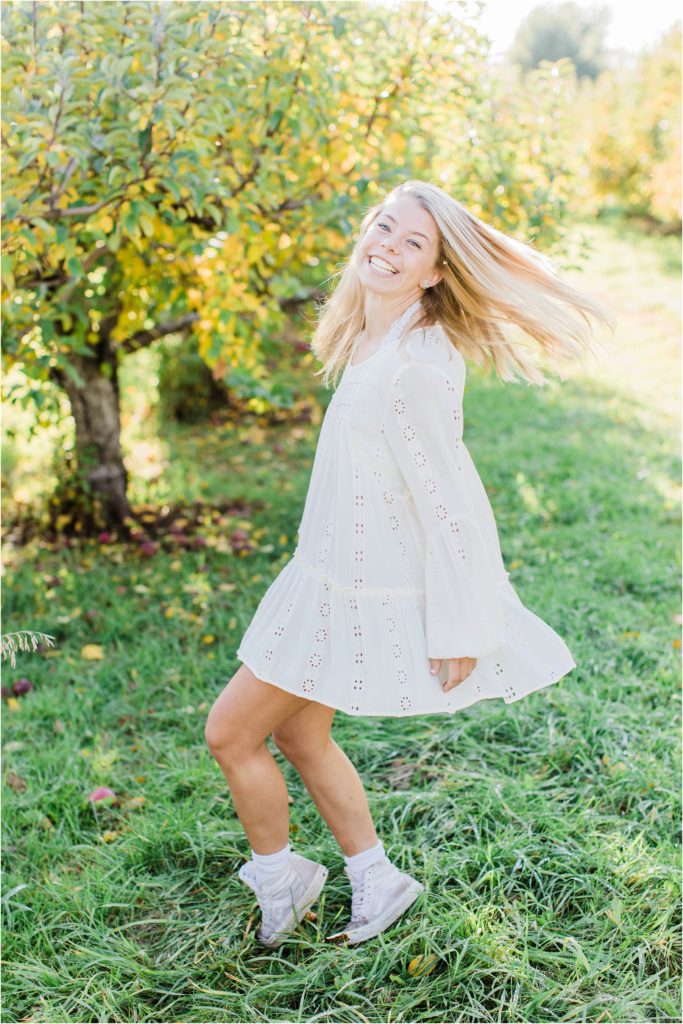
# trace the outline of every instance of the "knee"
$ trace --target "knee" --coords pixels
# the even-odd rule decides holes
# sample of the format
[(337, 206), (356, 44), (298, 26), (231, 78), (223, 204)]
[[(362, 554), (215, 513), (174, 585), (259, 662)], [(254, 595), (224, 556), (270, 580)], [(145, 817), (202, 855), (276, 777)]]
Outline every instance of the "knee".
[(235, 730), (221, 713), (215, 704), (210, 711), (205, 724), (204, 734), (206, 743), (213, 756), (220, 759), (222, 763), (237, 759), (240, 753), (238, 737)]
[(207, 718), (204, 731), (205, 741), (210, 751), (214, 753), (219, 749), (224, 740), (224, 732), (219, 722), (215, 713), (214, 708), (212, 708)]

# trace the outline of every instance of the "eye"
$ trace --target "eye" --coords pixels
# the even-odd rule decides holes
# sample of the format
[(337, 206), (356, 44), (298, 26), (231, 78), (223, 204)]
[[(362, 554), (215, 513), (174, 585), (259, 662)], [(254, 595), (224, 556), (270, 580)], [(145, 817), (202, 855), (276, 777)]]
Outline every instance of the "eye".
[[(378, 227), (381, 228), (386, 228), (390, 231), (390, 226), (383, 222), (378, 222)], [(420, 244), (416, 241), (412, 239), (408, 240), (411, 241), (418, 249), (422, 248)]]

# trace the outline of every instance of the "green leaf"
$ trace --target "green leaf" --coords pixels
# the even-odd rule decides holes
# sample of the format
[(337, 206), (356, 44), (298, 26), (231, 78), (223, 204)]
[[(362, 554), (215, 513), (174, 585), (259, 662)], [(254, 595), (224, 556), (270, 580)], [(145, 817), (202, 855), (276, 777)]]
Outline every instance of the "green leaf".
[(176, 181), (171, 178), (166, 178), (163, 183), (164, 187), (171, 193), (173, 197), (176, 201), (180, 201), (181, 199), (180, 187)]
[(224, 220), (224, 216), (221, 210), (214, 204), (209, 202), (204, 204), (204, 209), (209, 213), (210, 213), (216, 224), (217, 225), (221, 224)]
[(132, 208), (123, 216), (123, 226), (129, 234), (135, 234), (137, 229), (137, 220), (136, 211)]
[(339, 38), (346, 32), (346, 20), (342, 17), (334, 15), (332, 19), (333, 34), (335, 38)]
[(138, 132), (138, 147), (141, 153), (144, 155), (149, 151), (152, 132), (151, 122), (146, 128)]
[(67, 360), (59, 363), (61, 369), (63, 369), (69, 377), (73, 380), (77, 387), (81, 388), (85, 387), (85, 381), (73, 364)]
[(31, 216), (32, 225), (42, 228), (44, 232), (45, 231), (51, 234), (54, 230), (54, 226), (47, 221), (43, 218), (35, 216)]
[(17, 196), (9, 195), (5, 201), (4, 210), (4, 217), (8, 219), (12, 218), (16, 213), (20, 207), (21, 203)]
[(40, 329), (43, 342), (49, 342), (54, 340), (56, 336), (55, 331), (55, 324), (53, 319), (41, 319), (39, 322)]

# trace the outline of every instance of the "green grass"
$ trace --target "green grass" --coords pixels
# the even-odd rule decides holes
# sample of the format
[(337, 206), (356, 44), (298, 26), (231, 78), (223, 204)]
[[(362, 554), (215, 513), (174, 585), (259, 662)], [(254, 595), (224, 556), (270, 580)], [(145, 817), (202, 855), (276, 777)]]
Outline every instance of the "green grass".
[[(305, 921), (279, 951), (266, 951), (255, 942), (258, 913), (253, 895), (235, 876), (249, 850), (220, 771), (204, 745), (203, 728), (209, 706), (238, 666), (234, 651), (265, 588), (286, 562), (299, 522), (319, 426), (284, 426), (263, 434), (247, 421), (237, 431), (197, 427), (154, 435), (154, 419), (134, 384), (142, 364), (128, 363), (124, 439), (131, 464), (160, 464), (164, 473), (136, 474), (133, 501), (241, 503), (203, 528), (209, 543), (203, 551), (158, 554), (148, 561), (114, 546), (84, 545), (57, 552), (38, 542), (6, 553), (3, 632), (32, 627), (57, 636), (56, 653), (21, 655), (3, 683), (28, 675), (35, 689), (4, 713), (4, 1021), (668, 1021), (680, 1021), (680, 553), (677, 256), (672, 239), (647, 239), (611, 226), (586, 228), (597, 248), (577, 282), (613, 307), (621, 323), (600, 364), (542, 391), (500, 384), (470, 368), (465, 398), (465, 438), (492, 499), (507, 568), (522, 599), (565, 637), (578, 667), (560, 683), (514, 704), (484, 701), (450, 717), (335, 719), (334, 734), (363, 777), (379, 835), (393, 860), (427, 884), (423, 899), (388, 931), (358, 948), (330, 948), (321, 939), (346, 920), (350, 894), (340, 851), (295, 772), (269, 740), (289, 784), (293, 848), (331, 867), (315, 922)], [(93, 811), (85, 796), (102, 783), (122, 797), (119, 807)], [(224, 540), (240, 524), (252, 535), (254, 551), (233, 556)], [(102, 645), (103, 660), (82, 659), (85, 644)], [(407, 968), (420, 955), (431, 958), (423, 975)]]

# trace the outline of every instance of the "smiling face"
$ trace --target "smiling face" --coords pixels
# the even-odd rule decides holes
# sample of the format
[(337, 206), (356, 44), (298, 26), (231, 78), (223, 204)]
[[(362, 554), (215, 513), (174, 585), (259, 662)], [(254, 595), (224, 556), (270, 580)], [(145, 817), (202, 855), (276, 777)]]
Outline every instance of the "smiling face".
[(371, 290), (398, 298), (423, 294), (422, 285), (427, 281), (431, 287), (442, 278), (436, 267), (439, 256), (438, 229), (432, 216), (409, 194), (385, 201), (381, 211), (370, 226), (359, 249), (359, 275), (362, 284)]

